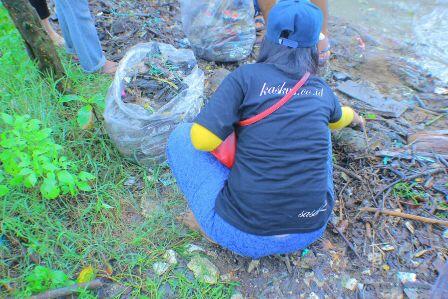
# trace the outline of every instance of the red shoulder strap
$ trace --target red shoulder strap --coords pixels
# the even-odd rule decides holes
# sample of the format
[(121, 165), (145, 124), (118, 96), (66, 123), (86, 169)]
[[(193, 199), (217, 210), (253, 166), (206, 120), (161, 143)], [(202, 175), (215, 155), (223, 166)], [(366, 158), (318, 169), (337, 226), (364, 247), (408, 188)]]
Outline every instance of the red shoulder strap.
[(260, 113), (256, 115), (245, 120), (243, 120), (239, 122), (239, 126), (247, 126), (255, 123), (263, 119), (271, 114), (276, 111), (292, 98), (297, 91), (303, 86), (308, 79), (310, 75), (310, 73), (308, 72), (304, 74), (304, 75), (290, 91), (281, 99), (276, 103), (267, 109)]

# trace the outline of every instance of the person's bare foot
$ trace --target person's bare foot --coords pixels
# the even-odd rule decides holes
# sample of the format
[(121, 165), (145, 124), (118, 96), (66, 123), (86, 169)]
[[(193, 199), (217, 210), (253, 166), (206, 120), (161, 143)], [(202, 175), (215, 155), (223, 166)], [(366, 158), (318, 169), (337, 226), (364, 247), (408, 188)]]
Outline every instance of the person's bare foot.
[(54, 30), (49, 21), (49, 18), (48, 18), (41, 20), (41, 21), (44, 28), (55, 45), (59, 47), (63, 47), (65, 42), (63, 38)]
[(190, 229), (194, 231), (201, 232), (200, 226), (199, 225), (196, 220), (194, 214), (190, 211), (188, 211), (176, 217), (176, 219), (186, 226)]
[(118, 63), (111, 61), (107, 60), (102, 69), (101, 68), (101, 73), (106, 74), (112, 75), (115, 74), (116, 71), (118, 66)]
[(190, 229), (197, 232), (201, 233), (208, 241), (214, 244), (218, 244), (217, 243), (210, 239), (204, 232), (199, 225), (193, 213), (190, 210), (180, 215), (175, 218)]

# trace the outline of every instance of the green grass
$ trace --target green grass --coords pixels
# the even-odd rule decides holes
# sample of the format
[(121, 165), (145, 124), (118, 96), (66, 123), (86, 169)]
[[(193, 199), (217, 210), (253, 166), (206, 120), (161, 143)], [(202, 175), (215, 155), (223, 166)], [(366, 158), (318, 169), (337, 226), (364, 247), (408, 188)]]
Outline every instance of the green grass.
[[(18, 32), (14, 28), (4, 8), (0, 4), (0, 111), (12, 114), (28, 114), (42, 122), (44, 126), (52, 129), (55, 142), (63, 146), (63, 154), (96, 176), (93, 193), (82, 193), (76, 197), (64, 196), (54, 200), (43, 200), (38, 191), (28, 191), (17, 188), (5, 197), (0, 198), (0, 297), (12, 296), (20, 298), (32, 295), (26, 280), (37, 264), (62, 271), (73, 281), (84, 267), (92, 265), (100, 275), (106, 275), (107, 269), (113, 269), (112, 280), (131, 288), (132, 297), (163, 298), (166, 285), (180, 298), (227, 298), (232, 294), (234, 286), (226, 284), (211, 286), (188, 278), (188, 269), (179, 267), (162, 277), (153, 277), (150, 270), (154, 262), (160, 260), (166, 249), (173, 249), (182, 254), (185, 245), (199, 239), (198, 235), (181, 228), (173, 216), (185, 205), (174, 189), (159, 193), (158, 174), (167, 173), (166, 167), (161, 166), (154, 171), (155, 175), (123, 158), (106, 135), (101, 122), (95, 124), (95, 128), (87, 131), (79, 129), (76, 120), (76, 113), (81, 104), (76, 103), (64, 106), (57, 101), (61, 97), (51, 79), (43, 80), (33, 62), (29, 60)], [(85, 74), (62, 54), (68, 78), (73, 82), (73, 93), (86, 98), (98, 94), (104, 97), (111, 80), (108, 76)], [(149, 199), (156, 203), (158, 208), (144, 217), (141, 212), (141, 202)], [(134, 186), (126, 187), (123, 183), (131, 177), (140, 178), (143, 185), (138, 191)], [(91, 291), (78, 294), (84, 298), (96, 297)]]

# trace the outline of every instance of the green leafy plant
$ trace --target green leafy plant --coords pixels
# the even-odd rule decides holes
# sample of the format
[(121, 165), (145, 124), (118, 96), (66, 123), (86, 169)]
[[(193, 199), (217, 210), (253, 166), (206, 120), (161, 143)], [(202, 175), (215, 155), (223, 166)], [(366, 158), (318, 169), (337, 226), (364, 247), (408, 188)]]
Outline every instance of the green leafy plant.
[(32, 293), (38, 293), (46, 291), (50, 289), (58, 288), (74, 284), (75, 282), (69, 279), (69, 277), (63, 272), (58, 270), (54, 270), (47, 267), (42, 266), (38, 265), (28, 275), (26, 278), (27, 284), (27, 290)]
[(60, 98), (59, 101), (60, 103), (77, 102), (82, 104), (77, 113), (77, 122), (79, 126), (84, 129), (88, 127), (90, 123), (93, 123), (93, 118), (95, 114), (95, 109), (99, 109), (100, 111), (104, 111), (105, 105), (104, 98), (100, 95), (95, 95), (91, 97), (87, 98), (81, 96), (75, 95), (67, 95)]
[(88, 172), (82, 171), (78, 172), (78, 167), (74, 162), (70, 161), (64, 156), (60, 156), (59, 153), (62, 147), (54, 142), (51, 137), (51, 129), (45, 128), (41, 128), (40, 120), (32, 119), (28, 115), (18, 116), (13, 116), (3, 113), (0, 120), (2, 129), (0, 137), (0, 160), (1, 164), (0, 173), (0, 196), (6, 195), (12, 187), (22, 186), (26, 188), (32, 188), (39, 187), (42, 197), (48, 199), (54, 199), (63, 194), (77, 195), (79, 191), (92, 191), (88, 182), (96, 177)]
[(393, 187), (392, 193), (397, 196), (404, 199), (413, 201), (414, 204), (418, 204), (420, 200), (428, 198), (427, 197), (427, 195), (422, 191), (417, 190), (420, 186), (416, 183), (412, 183), (400, 182)]

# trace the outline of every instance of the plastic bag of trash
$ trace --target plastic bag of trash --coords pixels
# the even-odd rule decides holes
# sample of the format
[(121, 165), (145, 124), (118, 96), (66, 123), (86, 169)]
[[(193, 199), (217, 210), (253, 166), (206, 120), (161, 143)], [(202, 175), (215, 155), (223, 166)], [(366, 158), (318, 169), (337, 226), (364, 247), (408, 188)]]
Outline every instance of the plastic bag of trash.
[(125, 156), (133, 159), (144, 166), (152, 166), (165, 160), (165, 148), (167, 139), (172, 130), (181, 122), (190, 121), (198, 114), (203, 103), (204, 77), (203, 71), (199, 69), (193, 51), (185, 49), (177, 49), (170, 45), (161, 43), (151, 42), (137, 45), (131, 48), (121, 61), (112, 84), (107, 94), (104, 116), (107, 132), (121, 153)]
[(229, 62), (242, 60), (250, 55), (256, 37), (255, 34), (254, 9), (253, 0), (181, 0), (181, 12), (183, 28), (185, 33), (189, 40), (193, 50), (197, 56), (209, 61)]

